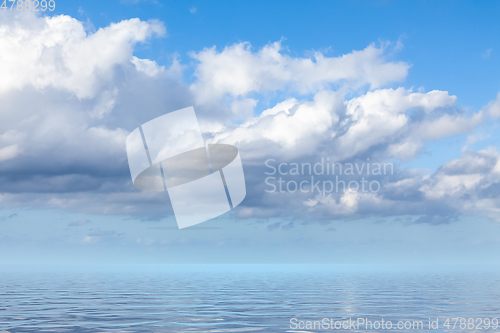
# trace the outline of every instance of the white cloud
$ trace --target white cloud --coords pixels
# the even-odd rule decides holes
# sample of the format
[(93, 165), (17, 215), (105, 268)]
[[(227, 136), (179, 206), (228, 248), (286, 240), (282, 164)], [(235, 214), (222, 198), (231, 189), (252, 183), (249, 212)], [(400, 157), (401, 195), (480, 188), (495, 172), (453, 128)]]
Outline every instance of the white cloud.
[(500, 91), (497, 95), (497, 96), (496, 100), (491, 101), (484, 109), (494, 118), (496, 119), (500, 118)]
[(313, 153), (320, 141), (326, 137), (335, 137), (332, 129), (339, 121), (338, 111), (343, 109), (343, 96), (341, 92), (324, 91), (315, 95), (313, 102), (298, 102), (293, 99), (282, 102), (273, 108), (265, 111), (258, 117), (238, 127), (215, 136), (214, 141), (234, 144), (244, 149), (253, 157), (264, 156), (272, 152), (278, 153), (275, 148), (279, 148), (281, 152), (288, 153), (292, 155), (301, 155), (307, 152)]
[[(275, 192), (273, 204), (277, 203), (276, 198), (281, 195), (289, 210), (295, 214), (300, 215), (301, 210), (307, 209), (309, 219), (312, 215), (319, 219), (336, 219), (348, 217), (355, 217), (378, 216), (384, 217), (393, 216), (407, 216), (416, 223), (442, 224), (456, 220), (457, 216), (469, 215), (476, 216), (483, 214), (500, 222), (500, 155), (494, 146), (477, 152), (471, 151), (464, 152), (462, 156), (445, 164), (431, 175), (426, 175), (416, 170), (397, 170), (394, 176), (385, 177), (382, 181), (381, 191), (373, 193), (348, 191), (330, 194), (328, 196), (316, 195), (305, 200), (298, 195), (293, 200)], [(246, 217), (256, 216), (248, 207)], [(267, 212), (268, 216), (273, 216), (273, 212)], [(302, 199), (302, 208), (298, 205)], [(266, 212), (260, 212), (264, 217)]]
[[(423, 147), (424, 142), (470, 131), (484, 119), (481, 112), (470, 117), (459, 114), (450, 114), (439, 112), (443, 108), (449, 108), (455, 105), (457, 97), (448, 95), (446, 91), (433, 91), (425, 93), (398, 88), (398, 89), (379, 89), (346, 101), (341, 91), (326, 90), (317, 93), (311, 102), (288, 99), (265, 111), (259, 116), (249, 120), (240, 126), (228, 128), (214, 136), (214, 141), (235, 144), (254, 158), (272, 155), (289, 158), (306, 155), (319, 154), (321, 149), (338, 160), (348, 159), (367, 152), (374, 147), (384, 145), (383, 155), (387, 158), (396, 158), (404, 160), (414, 157)], [(412, 119), (411, 112), (423, 111), (422, 119), (416, 120)]]
[(461, 157), (446, 163), (431, 177), (420, 188), (426, 198), (433, 200), (444, 199), (449, 200), (459, 207), (459, 209), (465, 212), (485, 212), (500, 222), (500, 200), (498, 200), (500, 189), (500, 154), (494, 146), (477, 152), (471, 151), (465, 151)]
[(258, 100), (257, 100), (250, 98), (240, 98), (242, 99), (237, 99), (232, 102), (231, 106), (231, 110), (232, 112), (237, 118), (250, 119), (253, 117), (253, 112), (255, 107), (256, 107)]
[(327, 57), (318, 52), (311, 58), (295, 58), (282, 53), (281, 42), (276, 42), (264, 47), (256, 53), (252, 51), (249, 43), (240, 43), (227, 47), (221, 52), (217, 52), (215, 48), (207, 48), (197, 53), (191, 53), (191, 57), (199, 61), (195, 74), (197, 80), (191, 87), (199, 104), (215, 102), (227, 94), (233, 97), (244, 96), (252, 92), (260, 93), (288, 88), (302, 94), (320, 91), (333, 84), (357, 87), (367, 84), (372, 88), (377, 88), (394, 81), (401, 81), (406, 77), (409, 65), (403, 62), (389, 62), (384, 59), (386, 45), (379, 48), (372, 45), (360, 51), (354, 51), (339, 57)]
[[(123, 21), (98, 30), (95, 34), (86, 34), (82, 23), (68, 16), (40, 17), (25, 13), (12, 15), (0, 23), (0, 73), (5, 74), (0, 77), (0, 102), (2, 109), (0, 116), (0, 172), (3, 205), (12, 206), (48, 207), (84, 211), (89, 209), (100, 214), (108, 212), (131, 211), (136, 208), (123, 208), (135, 199), (117, 199), (120, 195), (108, 197), (109, 193), (124, 193), (129, 191), (124, 141), (130, 129), (164, 111), (168, 103), (160, 103), (161, 98), (177, 100), (173, 94), (182, 98), (187, 95), (180, 92), (179, 84), (170, 80), (170, 75), (183, 67), (174, 60), (174, 69), (165, 70), (168, 74), (151, 77), (138, 69), (130, 60), (133, 56), (133, 47), (136, 42), (145, 41), (151, 36), (164, 34), (163, 24), (154, 21), (146, 22), (135, 19)], [(168, 79), (172, 93), (156, 94), (151, 91), (165, 90), (164, 79)], [(145, 99), (151, 106), (145, 110), (133, 104)], [(140, 64), (151, 65), (155, 63), (144, 61)], [(136, 117), (145, 117), (141, 122)]]
[[(228, 142), (239, 147), (247, 169), (248, 200), (239, 213), (241, 217), (298, 216), (306, 210), (314, 216), (327, 219), (369, 215), (428, 214), (422, 221), (445, 223), (456, 212), (487, 212), (496, 218), (500, 213), (498, 194), (500, 165), (498, 153), (493, 148), (479, 152), (464, 152), (462, 157), (444, 165), (433, 175), (425, 175), (417, 170), (401, 170), (384, 180), (383, 192), (372, 194), (348, 192), (325, 197), (298, 194), (279, 198), (268, 196), (263, 200), (262, 175), (252, 169), (267, 157), (286, 160), (326, 156), (336, 161), (363, 159), (383, 160), (392, 159), (406, 160), (416, 157), (426, 142), (470, 131), (482, 121), (487, 113), (500, 118), (499, 97), (480, 112), (468, 117), (456, 104), (457, 98), (445, 91), (415, 92), (406, 88), (384, 89), (384, 85), (403, 80), (410, 66), (406, 63), (387, 60), (387, 45), (369, 47), (338, 57), (327, 57), (318, 52), (313, 58), (300, 58), (287, 55), (278, 41), (253, 53), (248, 43), (235, 44), (218, 53), (214, 47), (190, 55), (199, 62), (195, 66), (195, 82), (190, 86), (181, 83), (184, 67), (174, 55), (172, 66), (168, 69), (149, 59), (139, 59), (133, 55), (134, 44), (165, 33), (163, 25), (155, 21), (125, 20), (87, 35), (83, 23), (68, 16), (36, 17), (27, 15), (0, 24), (0, 72), (5, 73), (0, 79), (0, 161), (1, 203), (9, 207), (45, 207), (99, 214), (122, 214), (152, 217), (165, 217), (165, 199), (156, 193), (135, 192), (130, 182), (124, 146), (125, 138), (131, 129), (168, 111), (192, 105), (195, 97), (204, 122), (199, 122), (213, 142)], [(260, 102), (279, 95), (288, 96), (256, 117), (254, 111)], [(85, 241), (94, 242), (108, 234), (97, 231), (86, 236)], [(370, 92), (362, 93), (358, 87), (370, 87)], [(240, 126), (235, 120), (245, 120)]]
[(303, 203), (307, 206), (312, 210), (315, 208), (321, 210), (331, 216), (348, 216), (356, 213), (358, 209), (358, 204), (363, 198), (366, 200), (376, 200), (380, 201), (374, 194), (362, 193), (350, 190), (348, 190), (342, 194), (338, 200), (337, 200), (330, 195), (326, 196), (317, 195), (314, 199), (310, 199)]
[(126, 20), (98, 30), (95, 34), (87, 35), (82, 23), (69, 16), (63, 15), (51, 17), (35, 17), (25, 13), (29, 18), (22, 24), (0, 24), (0, 71), (2, 75), (0, 79), (0, 92), (5, 92), (12, 89), (20, 89), (27, 85), (31, 85), (39, 89), (50, 87), (70, 91), (80, 98), (89, 98), (94, 97), (99, 88), (99, 78), (110, 79), (113, 73), (114, 66), (127, 63), (132, 56), (133, 47), (135, 43), (144, 41), (153, 35), (165, 35), (165, 29), (162, 24), (156, 21), (144, 22), (137, 19)]
[(164, 67), (163, 66), (159, 66), (156, 62), (148, 59), (140, 59), (134, 56), (131, 59), (131, 61), (136, 67), (139, 72), (142, 72), (149, 76), (155, 76), (159, 73), (164, 71)]
[(452, 115), (446, 114), (436, 119), (426, 120), (419, 125), (417, 132), (420, 138), (424, 140), (437, 140), (441, 138), (467, 132), (471, 130), (484, 120), (484, 116), (482, 112), (478, 112), (469, 118), (464, 117), (460, 115)]
[(421, 187), (421, 191), (425, 194), (427, 198), (432, 199), (439, 199), (448, 196), (452, 197), (463, 194), (464, 191), (469, 191), (477, 186), (482, 179), (482, 175), (478, 174), (466, 174), (464, 175), (437, 175), (435, 178), (435, 183), (430, 185), (425, 185)]
[[(414, 93), (403, 88), (395, 89), (382, 89), (370, 92), (365, 95), (351, 100), (347, 102), (347, 115), (351, 117), (345, 134), (339, 140), (343, 153), (342, 158), (348, 158), (364, 152), (371, 147), (381, 144), (391, 144), (387, 151), (389, 156), (404, 159), (413, 156), (419, 150), (424, 139), (419, 135), (413, 135), (413, 124), (408, 113), (411, 109), (422, 109), (427, 114), (438, 108), (451, 106), (455, 104), (456, 96), (450, 96), (444, 91), (433, 91), (426, 93)], [(426, 127), (432, 124), (437, 120), (431, 120)]]

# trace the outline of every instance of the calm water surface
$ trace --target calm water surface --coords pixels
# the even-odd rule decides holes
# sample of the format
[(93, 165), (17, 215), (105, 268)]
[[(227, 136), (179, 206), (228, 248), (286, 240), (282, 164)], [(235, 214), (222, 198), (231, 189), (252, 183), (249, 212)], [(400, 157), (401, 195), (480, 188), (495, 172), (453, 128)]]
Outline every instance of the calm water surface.
[[(336, 321), (361, 318), (373, 321), (390, 320), (395, 326), (398, 321), (423, 321), (424, 329), (401, 330), (403, 331), (450, 332), (500, 332), (500, 328), (486, 330), (484, 325), (473, 325), (474, 329), (446, 329), (443, 325), (448, 317), (473, 318), (477, 324), (479, 318), (500, 318), (500, 275), (494, 272), (484, 273), (475, 270), (438, 272), (413, 269), (408, 271), (372, 269), (355, 269), (339, 266), (233, 265), (145, 266), (47, 268), (32, 269), (4, 267), (0, 273), (0, 331), (15, 332), (300, 332), (367, 331), (363, 325), (358, 329), (302, 329), (291, 327), (290, 319), (317, 321), (327, 318)], [(439, 329), (428, 329), (428, 319), (439, 319)], [(371, 331), (402, 331), (394, 328)]]

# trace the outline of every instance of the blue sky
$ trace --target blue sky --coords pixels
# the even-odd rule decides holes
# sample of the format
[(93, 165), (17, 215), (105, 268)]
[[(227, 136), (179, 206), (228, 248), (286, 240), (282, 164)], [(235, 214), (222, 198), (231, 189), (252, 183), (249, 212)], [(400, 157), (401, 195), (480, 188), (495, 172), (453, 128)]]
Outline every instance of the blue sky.
[[(158, 19), (167, 24), (168, 38), (156, 40), (153, 44), (138, 48), (135, 54), (152, 57), (162, 64), (169, 63), (172, 52), (176, 52), (186, 61), (188, 52), (214, 46), (220, 48), (237, 42), (250, 41), (255, 49), (284, 38), (287, 46), (292, 54), (301, 56), (313, 50), (327, 51), (334, 55), (340, 55), (364, 48), (372, 42), (401, 40), (405, 47), (397, 54), (397, 58), (412, 63), (412, 71), (403, 84), (408, 87), (424, 87), (428, 90), (445, 89), (458, 96), (464, 105), (479, 109), (486, 100), (494, 99), (499, 89), (498, 76), (500, 70), (494, 50), (499, 48), (498, 36), (500, 31), (496, 16), (499, 4), (493, 0), (479, 3), (450, 1), (427, 2), (357, 1), (336, 2), (320, 1), (308, 6), (299, 2), (277, 1), (270, 3), (266, 1), (239, 2), (221, 1), (214, 3), (207, 3), (136, 1), (109, 1), (104, 4), (98, 1), (86, 1), (82, 3), (58, 3), (56, 13), (67, 14), (82, 20), (89, 19), (96, 29), (124, 19), (138, 17), (143, 20)], [(190, 12), (191, 7), (196, 9), (195, 13)], [(468, 81), (477, 83), (469, 86)]]
[[(188, 52), (214, 46), (220, 49), (227, 45), (248, 41), (255, 48), (260, 48), (271, 42), (283, 40), (291, 55), (303, 56), (315, 51), (320, 51), (336, 56), (364, 48), (371, 43), (383, 41), (401, 42), (405, 45), (394, 57), (407, 62), (412, 66), (410, 73), (403, 83), (395, 86), (445, 90), (458, 97), (460, 105), (478, 111), (485, 102), (494, 98), (500, 89), (498, 56), (500, 28), (495, 14), (499, 9), (499, 4), (491, 0), (479, 3), (450, 1), (434, 2), (354, 1), (337, 2), (321, 1), (308, 5), (297, 2), (275, 1), (271, 3), (267, 1), (202, 3), (151, 1), (109, 1), (103, 6), (102, 2), (88, 1), (84, 3), (64, 3), (58, 6), (58, 11), (92, 23), (95, 29), (132, 17), (138, 17), (143, 20), (158, 19), (167, 24), (168, 37), (137, 48), (136, 53), (139, 57), (152, 58), (160, 64), (169, 64), (173, 52), (177, 53), (183, 61), (190, 63)], [(442, 143), (427, 145), (428, 158), (412, 162), (414, 166), (436, 168), (443, 163), (460, 155), (460, 148), (466, 138), (461, 136)], [(494, 140), (499, 139), (495, 126), (483, 129), (491, 134)], [(492, 141), (477, 143), (477, 149), (486, 148)], [(192, 71), (188, 69), (185, 75), (186, 82), (192, 81)], [(266, 107), (260, 104), (257, 109), (261, 111)]]
[[(0, 262), (262, 262), (311, 263), (495, 262), (500, 245), (500, 157), (497, 151), (500, 110), (500, 30), (498, 2), (427, 2), (355, 1), (341, 2), (250, 2), (112, 1), (56, 2), (56, 10), (43, 17), (24, 13), (0, 12), (1, 39), (0, 94), (0, 181)], [(131, 185), (124, 144), (127, 133), (156, 116), (194, 104), (206, 141), (230, 143), (238, 147), (244, 163), (248, 197), (236, 210), (189, 230), (177, 230), (168, 197), (138, 191)], [(298, 194), (264, 193), (265, 160), (272, 158), (278, 162), (316, 163), (324, 156), (343, 163), (390, 162), (396, 166), (396, 174), (380, 178), (382, 192), (364, 195), (333, 193), (329, 198)], [(24, 38), (14, 38), (23, 30)]]

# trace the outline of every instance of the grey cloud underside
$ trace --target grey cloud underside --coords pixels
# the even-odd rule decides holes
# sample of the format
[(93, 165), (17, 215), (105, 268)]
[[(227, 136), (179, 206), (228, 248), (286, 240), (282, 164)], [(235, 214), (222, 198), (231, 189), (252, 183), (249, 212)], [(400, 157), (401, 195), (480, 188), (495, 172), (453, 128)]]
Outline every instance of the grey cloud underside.
[(16, 158), (3, 161), (0, 165), (0, 181), (2, 191), (10, 193), (36, 192), (127, 191), (130, 187), (129, 181), (130, 175), (127, 163), (124, 139), (130, 130), (146, 119), (163, 114), (165, 110), (189, 103), (189, 94), (186, 87), (167, 79), (147, 79), (129, 68), (121, 70), (130, 72), (128, 81), (119, 80), (121, 88), (115, 99), (116, 112), (102, 120), (92, 119), (88, 113), (99, 100), (99, 96), (93, 99), (78, 100), (72, 94), (51, 89), (38, 90), (28, 87), (6, 94), (0, 94), (1, 117), (0, 130), (4, 136), (13, 136), (12, 142), (22, 146), (22, 153)]
[[(291, 193), (286, 193), (286, 183), (283, 187), (285, 192), (265, 193), (272, 188), (264, 183), (264, 179), (271, 176), (263, 174), (270, 170), (262, 167), (247, 167), (244, 171), (251, 176), (247, 178), (247, 188), (252, 189), (243, 203), (239, 215), (240, 219), (253, 217), (266, 218), (278, 217), (287, 218), (291, 217), (299, 223), (323, 223), (334, 220), (373, 217), (391, 217), (403, 215), (413, 215), (415, 221), (421, 216), (434, 218), (430, 220), (420, 219), (419, 222), (428, 221), (433, 224), (440, 223), (447, 223), (455, 218), (460, 212), (460, 204), (453, 199), (430, 200), (425, 197), (425, 193), (420, 190), (423, 184), (432, 182), (432, 177), (428, 180), (423, 180), (424, 174), (418, 175), (403, 169), (396, 169), (394, 175), (384, 176), (369, 176), (363, 175), (345, 176), (339, 176), (339, 180), (343, 181), (347, 184), (351, 181), (361, 182), (361, 176), (370, 181), (379, 181), (381, 185), (381, 191), (373, 197), (360, 197), (355, 211), (334, 210), (331, 206), (332, 202), (340, 203), (344, 192), (339, 192), (326, 193), (329, 201), (320, 201), (326, 198), (316, 191), (311, 194), (298, 191)], [(311, 175), (297, 176), (281, 176), (277, 174), (275, 178), (281, 177), (285, 182), (293, 181), (298, 184), (302, 181), (307, 181), (305, 189), (310, 190)], [(414, 186), (403, 187), (396, 189), (386, 187), (406, 179), (411, 179), (415, 181)], [(330, 181), (335, 184), (335, 176), (329, 175), (322, 176), (313, 174), (314, 182), (319, 182), (320, 191), (323, 181)], [(320, 200), (314, 207), (308, 207), (305, 203), (309, 200)], [(468, 195), (464, 192), (463, 197)], [(275, 180), (274, 184), (278, 185)]]

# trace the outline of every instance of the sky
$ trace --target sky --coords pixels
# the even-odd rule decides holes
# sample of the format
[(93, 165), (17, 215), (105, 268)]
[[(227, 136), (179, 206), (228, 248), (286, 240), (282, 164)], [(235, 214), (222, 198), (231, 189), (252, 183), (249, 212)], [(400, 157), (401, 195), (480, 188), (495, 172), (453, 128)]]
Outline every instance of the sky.
[[(159, 1), (56, 1), (55, 11), (37, 12), (0, 10), (0, 263), (471, 263), (497, 264), (500, 247), (500, 156), (498, 126), (500, 122), (500, 43), (499, 2), (439, 1), (400, 2), (390, 1), (301, 2), (297, 1), (205, 2)], [(167, 193), (138, 191), (132, 184), (125, 145), (127, 135), (141, 124), (164, 114), (190, 106), (194, 107), (206, 143), (229, 143), (239, 148), (246, 179), (246, 199), (237, 207), (218, 218), (179, 231)], [(333, 189), (339, 181), (361, 185), (366, 179), (368, 190)], [(314, 172), (334, 163), (343, 167), (343, 173)], [(312, 174), (300, 169), (309, 163), (313, 169)], [(374, 173), (377, 165), (390, 167)]]

